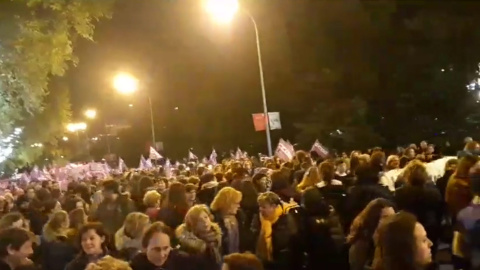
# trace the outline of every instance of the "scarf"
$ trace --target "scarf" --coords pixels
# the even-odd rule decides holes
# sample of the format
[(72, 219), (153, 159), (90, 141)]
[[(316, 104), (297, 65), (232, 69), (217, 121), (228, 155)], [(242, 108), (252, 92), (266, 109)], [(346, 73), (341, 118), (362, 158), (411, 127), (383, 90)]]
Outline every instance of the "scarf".
[(199, 232), (198, 234), (198, 238), (202, 239), (206, 244), (206, 249), (207, 253), (211, 255), (215, 260), (217, 263), (221, 263), (222, 259), (222, 257), (219, 249), (221, 243), (219, 243), (218, 234), (214, 229), (212, 229), (206, 232)]
[(273, 257), (272, 256), (273, 251), (272, 240), (272, 225), (276, 223), (281, 215), (283, 214), (284, 210), (282, 206), (278, 205), (272, 217), (268, 218), (264, 218), (261, 214), (260, 217), (261, 226), (260, 237), (258, 238), (257, 249), (257, 255), (262, 259), (268, 261), (272, 261)]

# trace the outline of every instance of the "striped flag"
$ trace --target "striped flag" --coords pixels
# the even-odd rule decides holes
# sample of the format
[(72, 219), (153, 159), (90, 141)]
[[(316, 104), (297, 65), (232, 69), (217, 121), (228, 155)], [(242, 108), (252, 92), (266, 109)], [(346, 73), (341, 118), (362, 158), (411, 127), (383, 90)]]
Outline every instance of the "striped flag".
[(317, 139), (312, 146), (311, 151), (313, 151), (317, 153), (320, 157), (324, 158), (328, 157), (329, 153), (328, 149), (321, 144)]
[(286, 162), (292, 160), (295, 154), (293, 150), (292, 152), (293, 146), (282, 139), (280, 139), (280, 140), (275, 151), (275, 155), (282, 160)]
[(150, 147), (149, 154), (149, 159), (156, 160), (164, 158), (152, 147)]

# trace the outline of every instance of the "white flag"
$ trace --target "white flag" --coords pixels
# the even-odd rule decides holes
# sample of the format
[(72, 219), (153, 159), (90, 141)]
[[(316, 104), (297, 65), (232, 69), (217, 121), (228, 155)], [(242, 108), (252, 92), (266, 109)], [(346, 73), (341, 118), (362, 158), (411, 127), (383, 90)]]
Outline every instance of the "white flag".
[(150, 147), (149, 155), (149, 159), (156, 160), (163, 158), (153, 147)]

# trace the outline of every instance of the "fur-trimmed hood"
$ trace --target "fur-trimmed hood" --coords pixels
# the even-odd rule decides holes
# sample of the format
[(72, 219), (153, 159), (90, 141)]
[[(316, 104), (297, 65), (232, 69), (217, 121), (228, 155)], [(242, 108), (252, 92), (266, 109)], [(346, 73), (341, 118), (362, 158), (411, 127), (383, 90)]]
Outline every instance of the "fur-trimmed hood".
[(134, 248), (140, 250), (142, 247), (141, 243), (141, 239), (132, 239), (125, 235), (124, 228), (125, 227), (121, 227), (115, 234), (115, 248), (119, 251), (123, 249)]
[[(181, 224), (175, 231), (176, 238), (177, 238), (182, 249), (189, 253), (203, 253), (206, 251), (207, 245), (205, 241), (196, 236), (193, 232), (188, 230), (185, 224)], [(215, 248), (220, 248), (222, 240), (222, 231), (217, 223), (213, 223), (211, 228), (214, 232), (216, 236), (217, 244), (218, 246)]]

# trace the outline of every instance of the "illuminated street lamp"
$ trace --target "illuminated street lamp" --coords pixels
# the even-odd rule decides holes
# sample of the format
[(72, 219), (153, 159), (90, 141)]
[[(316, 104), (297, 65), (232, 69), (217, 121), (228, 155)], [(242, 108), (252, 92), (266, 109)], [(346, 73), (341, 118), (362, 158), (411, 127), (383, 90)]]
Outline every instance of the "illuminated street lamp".
[(210, 13), (215, 20), (222, 23), (227, 23), (231, 21), (237, 12), (239, 8), (239, 4), (237, 0), (209, 0), (206, 4), (206, 9), (208, 13)]
[(131, 94), (137, 91), (138, 87), (138, 79), (133, 76), (133, 75), (126, 73), (120, 73), (115, 76), (115, 77), (113, 81), (113, 85), (115, 89), (119, 92), (123, 94)]
[(63, 136), (62, 140), (64, 141), (68, 141), (70, 139), (68, 137), (64, 136)]
[[(114, 78), (113, 82), (113, 86), (120, 94), (128, 95), (132, 94), (138, 90), (138, 79), (132, 75), (127, 73), (118, 73)], [(147, 94), (150, 108), (151, 129), (152, 135), (152, 145), (155, 146), (155, 131), (153, 114), (153, 110), (151, 97)], [(129, 106), (131, 107), (134, 105), (130, 104)]]
[(97, 111), (93, 109), (89, 109), (84, 112), (86, 113), (84, 113), (87, 118), (92, 119), (96, 118), (97, 112)]
[[(231, 21), (240, 8), (238, 0), (207, 0), (205, 8), (215, 21), (223, 23), (227, 23)], [(255, 31), (257, 54), (259, 69), (260, 81), (262, 94), (263, 108), (265, 121), (266, 131), (266, 136), (269, 156), (273, 155), (272, 148), (270, 130), (270, 126), (268, 116), (268, 111), (266, 99), (266, 95), (262, 61), (259, 34), (257, 24), (253, 16), (246, 10), (242, 8), (242, 9), (247, 15), (250, 19), (253, 25)]]

